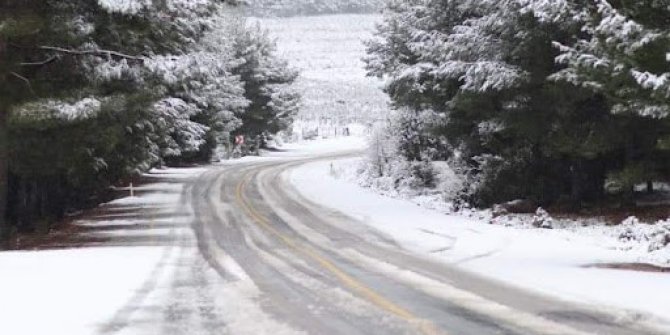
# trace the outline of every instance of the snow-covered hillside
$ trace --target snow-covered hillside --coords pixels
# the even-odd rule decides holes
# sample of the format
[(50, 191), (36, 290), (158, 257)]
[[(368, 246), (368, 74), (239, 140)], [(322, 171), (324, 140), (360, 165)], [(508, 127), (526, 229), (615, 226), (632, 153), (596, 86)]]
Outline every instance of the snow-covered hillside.
[(381, 17), (377, 15), (358, 15), (352, 14), (305, 17), (252, 19), (266, 28), (277, 42), (278, 53), (301, 72), (295, 88), (301, 92), (303, 99), (303, 107), (298, 118), (298, 127), (303, 128), (329, 127), (348, 124), (354, 122), (366, 124), (378, 119), (386, 114), (388, 98), (382, 91), (382, 82), (375, 78), (367, 78), (362, 60), (365, 54), (364, 40), (370, 37), (376, 23)]
[(272, 16), (316, 15), (342, 13), (369, 13), (379, 11), (385, 1), (381, 0), (245, 0), (249, 11), (257, 15)]

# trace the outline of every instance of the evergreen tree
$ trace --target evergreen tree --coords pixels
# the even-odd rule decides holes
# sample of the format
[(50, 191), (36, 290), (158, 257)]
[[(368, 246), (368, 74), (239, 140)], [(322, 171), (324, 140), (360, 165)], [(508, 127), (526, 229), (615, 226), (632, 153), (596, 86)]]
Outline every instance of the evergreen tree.
[[(521, 188), (528, 183), (518, 183), (519, 187), (503, 189), (495, 185), (498, 180), (511, 180), (504, 174), (510, 170), (524, 171), (517, 174), (519, 178), (532, 178), (542, 142), (550, 123), (542, 123), (549, 111), (533, 109), (540, 105), (538, 100), (549, 98), (551, 88), (543, 86), (544, 78), (553, 68), (553, 56), (549, 36), (542, 36), (552, 22), (542, 23), (523, 3), (515, 1), (487, 1), (481, 2), (436, 0), (432, 1), (396, 2), (391, 4), (389, 19), (380, 29), (379, 40), (368, 45), (372, 56), (367, 61), (372, 74), (388, 75), (390, 79), (387, 89), (396, 104), (417, 109), (431, 109), (442, 115), (438, 124), (428, 125), (436, 136), (444, 136), (451, 144), (445, 148), (457, 148), (459, 155), (470, 164), (488, 172), (482, 175), (488, 179), (483, 190), (500, 197), (513, 197), (530, 190)], [(476, 198), (495, 201), (482, 193)], [(520, 33), (520, 27), (528, 30)]]
[(601, 0), (590, 3), (571, 2), (572, 10), (579, 14), (573, 16), (575, 23), (583, 27), (578, 37), (569, 44), (555, 43), (562, 53), (556, 60), (567, 67), (552, 76), (553, 80), (568, 82), (603, 97), (607, 104), (608, 110), (618, 122), (617, 134), (608, 138), (617, 148), (619, 157), (610, 176), (612, 180), (618, 182), (630, 199), (634, 184), (661, 177), (668, 169), (667, 160), (669, 153), (663, 144), (670, 134), (667, 118), (670, 111), (670, 15), (670, 5), (660, 1), (609, 1)]
[[(668, 6), (653, 1), (644, 6), (622, 1), (613, 6), (601, 0), (595, 4), (573, 1), (510, 0), (502, 1), (432, 0), (391, 1), (374, 40), (368, 43), (368, 69), (371, 75), (388, 77), (387, 90), (397, 108), (432, 111), (439, 115), (435, 123), (424, 123), (423, 130), (431, 132), (436, 139), (446, 138), (448, 145), (436, 150), (451, 151), (461, 158), (480, 181), (468, 200), (481, 205), (517, 198), (528, 198), (547, 204), (567, 197), (575, 204), (604, 197), (604, 180), (629, 167), (638, 176), (633, 178), (624, 172), (627, 187), (666, 168), (659, 158), (666, 155), (658, 144), (668, 135), (667, 122), (654, 122), (636, 117), (640, 115), (663, 115), (668, 99), (665, 79), (667, 71), (667, 32), (662, 24), (645, 28), (619, 14), (622, 9), (651, 23), (668, 16), (659, 13)], [(419, 146), (413, 151), (435, 151), (428, 142)], [(411, 154), (405, 158), (413, 161), (417, 155)], [(608, 60), (620, 56), (619, 63)], [(636, 111), (626, 115), (623, 110)]]
[[(47, 96), (57, 96), (79, 87), (84, 79), (80, 72), (81, 68), (78, 58), (106, 55), (117, 58), (127, 57), (120, 54), (108, 53), (99, 48), (83, 46), (83, 38), (85, 26), (72, 9), (81, 3), (67, 4), (50, 1), (20, 1), (8, 0), (0, 4), (0, 156), (0, 230), (0, 239), (4, 240), (8, 230), (5, 221), (6, 214), (4, 210), (6, 204), (9, 142), (8, 133), (8, 121), (11, 110), (16, 106), (25, 101)], [(69, 48), (73, 45), (82, 46), (79, 50)]]
[(667, 102), (670, 97), (670, 63), (667, 58), (670, 47), (670, 6), (659, 1), (609, 1), (601, 0), (587, 4), (577, 3), (572, 6), (581, 13), (576, 18), (577, 23), (583, 26), (580, 38), (568, 45), (557, 43), (562, 53), (557, 60), (562, 64), (567, 64), (566, 68), (554, 75), (554, 79), (567, 81), (585, 88), (604, 94), (612, 104), (612, 113), (630, 113), (644, 116), (661, 117), (667, 116), (669, 107)]
[[(178, 56), (190, 52), (211, 26), (211, 17), (219, 10), (215, 0), (186, 1), (180, 0), (148, 2), (144, 1), (77, 0), (73, 1), (20, 1), (8, 0), (0, 4), (0, 137), (0, 155), (2, 163), (0, 170), (0, 209), (4, 208), (5, 202), (8, 161), (18, 184), (13, 193), (28, 189), (35, 191), (38, 179), (66, 179), (73, 188), (79, 179), (89, 179), (87, 189), (94, 185), (104, 185), (134, 173), (145, 170), (174, 148), (174, 143), (158, 143), (170, 135), (179, 141), (182, 148), (196, 146), (207, 126), (190, 122), (195, 110), (172, 99), (163, 85), (147, 86), (159, 78), (150, 66), (163, 57), (171, 55)], [(39, 169), (31, 163), (50, 156), (51, 143), (42, 143), (28, 151), (18, 151), (22, 144), (49, 132), (58, 132), (58, 136), (74, 140), (81, 133), (67, 131), (85, 125), (91, 132), (100, 131), (99, 136), (73, 146), (63, 146), (64, 153), (51, 162), (56, 166), (64, 163), (61, 169), (45, 169), (46, 160)], [(3, 209), (0, 214), (0, 235), (6, 236), (8, 229), (4, 221), (6, 214)], [(7, 138), (10, 112), (15, 126), (11, 134), (21, 137)], [(12, 158), (6, 159), (9, 142), (12, 146)], [(21, 169), (26, 163), (35, 169)], [(72, 155), (81, 159), (66, 160)], [(26, 180), (32, 180), (27, 187)]]
[(235, 132), (251, 137), (255, 137), (265, 133), (275, 133), (288, 128), (298, 110), (300, 98), (291, 85), (297, 77), (298, 73), (289, 67), (286, 61), (275, 56), (275, 44), (260, 27), (241, 24), (232, 28), (234, 57), (241, 61), (231, 72), (239, 76), (244, 85), (244, 95), (250, 103), (239, 116), (242, 121), (242, 126)]

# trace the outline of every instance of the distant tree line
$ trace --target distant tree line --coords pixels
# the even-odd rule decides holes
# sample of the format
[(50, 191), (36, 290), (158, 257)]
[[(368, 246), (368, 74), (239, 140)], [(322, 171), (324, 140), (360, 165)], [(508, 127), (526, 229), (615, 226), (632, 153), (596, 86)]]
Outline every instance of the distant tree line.
[(273, 43), (260, 28), (250, 26), (243, 20), (226, 14), (229, 4), (216, 0), (125, 1), (87, 0), (3, 0), (0, 4), (0, 241), (5, 241), (14, 232), (48, 231), (52, 223), (63, 217), (66, 212), (98, 203), (111, 186), (128, 180), (156, 166), (209, 161), (216, 147), (230, 142), (232, 137), (239, 134), (252, 136), (264, 132), (276, 132), (288, 126), (297, 110), (299, 98), (291, 86), (297, 74), (275, 56)]
[[(634, 201), (635, 185), (646, 185), (652, 190), (654, 181), (667, 181), (670, 176), (670, 9), (668, 1), (638, 0), (482, 0), (391, 0), (374, 39), (368, 42), (367, 67), (371, 75), (388, 78), (386, 90), (392, 99), (395, 113), (382, 137), (386, 150), (378, 150), (375, 168), (377, 175), (394, 174), (411, 177), (429, 186), (434, 175), (432, 160), (448, 161), (464, 178), (458, 197), (480, 207), (514, 199), (529, 199), (541, 204), (565, 205), (573, 208), (600, 203), (610, 198), (628, 205)], [(399, 164), (405, 166), (403, 175), (393, 171)]]

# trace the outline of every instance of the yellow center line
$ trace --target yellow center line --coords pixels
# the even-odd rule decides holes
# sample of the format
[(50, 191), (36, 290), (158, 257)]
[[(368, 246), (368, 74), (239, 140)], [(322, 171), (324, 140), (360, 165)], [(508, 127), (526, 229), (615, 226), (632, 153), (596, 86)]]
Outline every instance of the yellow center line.
[(254, 171), (246, 173), (236, 188), (236, 200), (250, 218), (251, 218), (263, 229), (275, 236), (290, 248), (311, 258), (341, 281), (344, 285), (357, 292), (365, 299), (382, 309), (412, 324), (417, 325), (420, 331), (426, 335), (446, 335), (446, 333), (438, 331), (431, 322), (420, 318), (389, 300), (354, 278), (339, 268), (331, 261), (323, 257), (311, 247), (301, 244), (280, 232), (271, 224), (270, 220), (265, 217), (254, 208), (247, 199), (243, 191), (249, 182)]

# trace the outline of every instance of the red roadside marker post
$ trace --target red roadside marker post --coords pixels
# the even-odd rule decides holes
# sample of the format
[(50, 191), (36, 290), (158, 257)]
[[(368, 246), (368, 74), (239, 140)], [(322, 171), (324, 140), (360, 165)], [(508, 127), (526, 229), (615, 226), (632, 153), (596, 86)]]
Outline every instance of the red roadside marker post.
[(245, 141), (244, 136), (245, 135), (239, 135), (235, 136), (235, 144), (238, 145), (243, 145)]

